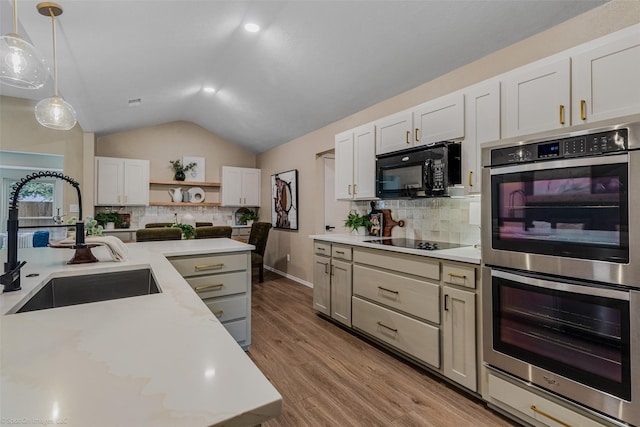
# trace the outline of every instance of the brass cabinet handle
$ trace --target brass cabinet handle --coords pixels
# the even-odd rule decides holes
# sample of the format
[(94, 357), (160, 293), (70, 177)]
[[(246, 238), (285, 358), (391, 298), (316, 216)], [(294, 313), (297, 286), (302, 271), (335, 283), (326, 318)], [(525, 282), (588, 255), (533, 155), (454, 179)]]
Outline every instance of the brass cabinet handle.
[(324, 266), (325, 264), (325, 274), (329, 274), (329, 263), (325, 263)]
[(353, 194), (356, 195), (357, 193), (357, 184), (353, 184)]
[(565, 124), (564, 113), (564, 105), (560, 105), (559, 112), (559, 118), (560, 124)]
[(418, 142), (419, 140), (419, 130), (417, 127), (415, 130), (415, 141)]
[(219, 318), (220, 317), (223, 315), (224, 311), (223, 310), (220, 310), (213, 312), (214, 315)]
[(410, 131), (406, 131), (406, 144), (408, 144), (411, 142), (409, 141), (410, 135)]
[(399, 294), (399, 291), (395, 291), (390, 289), (379, 286), (378, 285), (378, 289), (383, 290), (381, 291), (385, 291), (387, 292), (397, 294), (395, 295)]
[(215, 284), (207, 285), (197, 286), (194, 288), (196, 292), (198, 292), (210, 289), (219, 289), (223, 287), (224, 286), (221, 282), (220, 284)]
[(196, 271), (213, 270), (215, 270), (223, 268), (224, 264), (225, 263), (221, 263), (217, 264), (212, 264), (196, 265), (195, 268)]
[(351, 192), (351, 184), (349, 184), (348, 187), (348, 193), (349, 195), (353, 194)]
[(472, 177), (473, 171), (469, 171), (468, 176), (468, 186), (471, 187), (473, 186), (472, 181)]
[(466, 280), (467, 278), (467, 276), (465, 275), (460, 275), (452, 273), (448, 273), (449, 276), (453, 278), (456, 278)]
[(552, 420), (557, 423), (566, 427), (572, 427), (571, 425), (547, 413), (543, 411), (538, 409), (535, 405), (531, 405), (530, 408), (533, 411), (539, 414)]
[(581, 101), (580, 99), (580, 115), (582, 121), (586, 120), (586, 102), (583, 98)]
[(390, 327), (384, 324), (379, 321), (377, 323), (378, 327), (379, 326), (394, 332), (395, 333), (399, 332), (398, 331), (398, 329)]

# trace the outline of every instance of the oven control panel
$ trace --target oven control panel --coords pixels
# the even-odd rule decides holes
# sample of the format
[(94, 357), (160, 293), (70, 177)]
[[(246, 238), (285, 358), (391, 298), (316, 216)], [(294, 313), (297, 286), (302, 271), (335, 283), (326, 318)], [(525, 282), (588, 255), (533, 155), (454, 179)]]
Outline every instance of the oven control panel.
[(609, 131), (582, 135), (554, 140), (539, 142), (492, 150), (491, 155), (491, 166), (551, 160), (561, 158), (592, 156), (614, 152), (624, 151), (628, 149), (628, 129), (624, 128)]

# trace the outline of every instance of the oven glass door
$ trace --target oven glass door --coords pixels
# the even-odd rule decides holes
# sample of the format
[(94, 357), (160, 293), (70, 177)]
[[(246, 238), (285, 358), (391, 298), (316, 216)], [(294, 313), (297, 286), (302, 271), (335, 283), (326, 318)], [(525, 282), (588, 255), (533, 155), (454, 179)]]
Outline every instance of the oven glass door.
[(624, 291), (545, 280), (535, 276), (523, 276), (500, 271), (492, 271), (493, 346), (494, 350), (588, 386), (627, 400), (631, 399), (630, 366), (630, 330), (629, 293)]
[(628, 154), (620, 155), (561, 160), (491, 169), (491, 184), (492, 248), (497, 249), (538, 254), (625, 263), (629, 263), (628, 202)]

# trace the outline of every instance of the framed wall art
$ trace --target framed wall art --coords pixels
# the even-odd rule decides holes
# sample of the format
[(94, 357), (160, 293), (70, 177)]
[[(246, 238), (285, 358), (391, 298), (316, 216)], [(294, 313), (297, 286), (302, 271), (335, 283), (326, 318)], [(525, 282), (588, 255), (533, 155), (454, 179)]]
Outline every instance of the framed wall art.
[(298, 230), (298, 202), (297, 185), (298, 171), (296, 169), (289, 171), (271, 175), (271, 186), (272, 190), (271, 205), (272, 226), (279, 229)]
[(196, 163), (196, 167), (186, 172), (185, 173), (186, 177), (185, 181), (198, 182), (205, 182), (205, 158), (203, 157), (183, 156), (183, 165), (187, 165), (190, 163)]

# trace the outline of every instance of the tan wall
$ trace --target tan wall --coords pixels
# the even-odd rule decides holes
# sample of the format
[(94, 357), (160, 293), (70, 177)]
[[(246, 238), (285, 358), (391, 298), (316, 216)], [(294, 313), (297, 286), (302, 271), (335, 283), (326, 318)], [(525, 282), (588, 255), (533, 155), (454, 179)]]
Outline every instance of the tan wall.
[[(143, 159), (150, 160), (150, 178), (154, 180), (173, 180), (173, 172), (168, 161), (179, 159), (186, 156), (204, 157), (206, 166), (205, 179), (209, 182), (220, 182), (221, 166), (255, 167), (256, 161), (256, 155), (252, 152), (230, 143), (205, 129), (191, 122), (178, 121), (165, 124), (99, 137), (97, 139), (95, 154), (97, 156)], [(150, 196), (152, 200), (163, 200), (166, 196), (166, 189), (156, 189), (152, 187)], [(206, 196), (208, 201), (219, 201), (219, 193)]]
[[(64, 155), (64, 174), (80, 182), (83, 199), (83, 215), (90, 215), (93, 210), (92, 199), (87, 199), (85, 188), (92, 188), (92, 183), (87, 187), (84, 177), (83, 157), (84, 149), (84, 135), (82, 129), (77, 125), (69, 131), (61, 131), (48, 129), (38, 124), (34, 114), (35, 101), (4, 96), (0, 96), (0, 148), (3, 150)], [(64, 194), (63, 211), (68, 214), (70, 204), (77, 204), (76, 192), (70, 185), (64, 185)]]
[[(539, 34), (451, 72), (443, 76), (397, 96), (390, 98), (364, 110), (259, 155), (258, 167), (262, 169), (262, 176), (267, 178), (272, 174), (293, 169), (299, 169), (299, 232), (273, 230), (270, 235), (265, 256), (266, 264), (305, 281), (312, 282), (313, 267), (311, 234), (321, 234), (323, 230), (322, 220), (323, 208), (321, 188), (322, 163), (317, 160), (317, 154), (333, 149), (335, 134), (369, 122), (479, 82), (626, 27), (640, 22), (640, 0), (614, 0), (613, 1)], [(269, 179), (263, 179), (261, 200), (270, 201)], [(291, 262), (286, 262), (286, 253), (291, 254)]]

